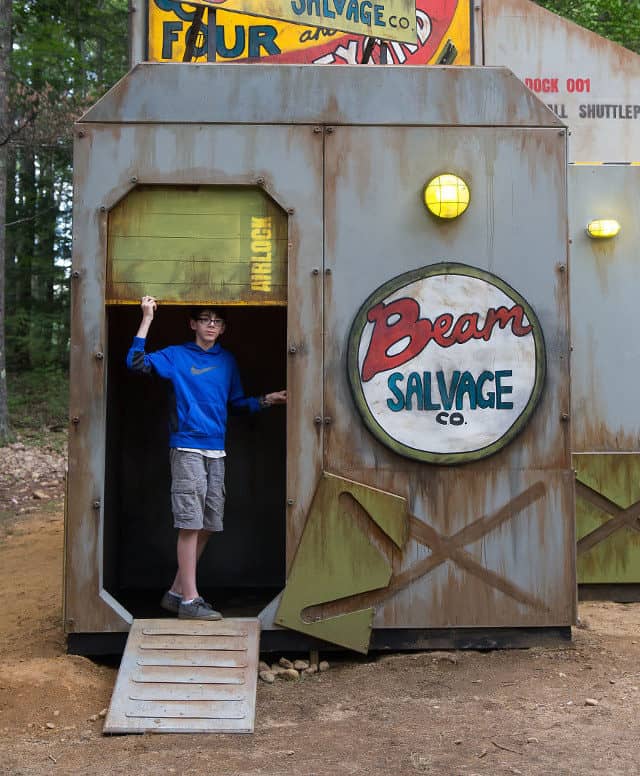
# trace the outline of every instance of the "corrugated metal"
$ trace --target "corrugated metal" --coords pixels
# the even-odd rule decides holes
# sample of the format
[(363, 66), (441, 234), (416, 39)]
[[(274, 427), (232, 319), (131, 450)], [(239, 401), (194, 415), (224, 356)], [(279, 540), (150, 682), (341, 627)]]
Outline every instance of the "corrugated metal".
[(134, 620), (130, 631), (104, 727), (104, 733), (179, 732), (253, 732), (254, 723), (259, 641), (259, 620), (237, 619), (208, 622), (158, 620)]
[[(637, 387), (640, 376), (640, 350), (633, 334), (637, 326), (637, 290), (640, 286), (640, 263), (637, 258), (640, 241), (640, 166), (570, 166), (568, 171), (569, 187), (569, 223), (571, 244), (571, 288), (573, 411), (574, 418), (572, 448), (575, 453), (598, 452), (640, 452), (640, 418), (637, 412)], [(587, 223), (596, 218), (615, 218), (622, 226), (616, 238), (599, 240), (590, 239), (586, 232)]]
[(491, 126), (562, 126), (562, 122), (503, 68), (441, 67), (372, 67), (328, 68), (321, 65), (283, 65), (270, 67), (264, 72), (264, 65), (226, 64), (188, 65), (163, 63), (138, 65), (83, 116), (82, 122), (148, 122), (193, 124), (224, 123), (271, 124), (323, 123), (367, 125), (372, 124), (392, 125), (413, 124)]
[(637, 91), (640, 78), (640, 56), (618, 45), (542, 8), (529, 0), (483, 0), (484, 64), (508, 67), (535, 90), (541, 100), (548, 104), (570, 128), (572, 132), (569, 142), (569, 161), (637, 161), (640, 157), (640, 99)]
[[(565, 139), (557, 130), (423, 128), (337, 127), (326, 143), (325, 187), (327, 280), (325, 291), (325, 414), (332, 419), (325, 432), (324, 460), (327, 471), (404, 497), (415, 520), (413, 534), (390, 583), (390, 591), (366, 598), (379, 604), (373, 626), (426, 627), (570, 624), (574, 614), (573, 484), (570, 471), (569, 424), (561, 418), (570, 411), (565, 160)], [(372, 291), (399, 273), (445, 260), (458, 261), (493, 272), (526, 297), (540, 319), (547, 346), (547, 378), (540, 404), (523, 432), (502, 451), (484, 460), (455, 469), (423, 465), (399, 457), (375, 440), (362, 425), (351, 397), (346, 374), (347, 337), (355, 313)], [(421, 188), (432, 176), (444, 170), (460, 175), (471, 189), (471, 206), (461, 218), (447, 224), (429, 217), (420, 199)], [(338, 614), (339, 601), (330, 613)]]

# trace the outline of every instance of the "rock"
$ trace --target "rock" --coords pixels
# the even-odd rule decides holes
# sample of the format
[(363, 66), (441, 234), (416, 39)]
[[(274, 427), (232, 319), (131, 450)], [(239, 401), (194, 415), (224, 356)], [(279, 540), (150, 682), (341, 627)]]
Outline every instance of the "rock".
[(559, 672), (558, 676), (561, 678), (566, 678), (566, 673), (560, 672)]
[(276, 675), (270, 670), (261, 670), (259, 673), (259, 678), (263, 681), (267, 683), (271, 684), (275, 681)]
[(303, 670), (303, 673), (307, 675), (312, 675), (318, 672), (318, 666), (315, 664), (311, 664), (309, 667)]
[(259, 671), (271, 671), (270, 667), (266, 662), (261, 660), (259, 663), (258, 667)]
[(92, 714), (89, 719), (90, 721), (94, 722), (98, 720), (98, 715), (96, 714)]
[(463, 744), (462, 743), (462, 739), (456, 739), (455, 741), (454, 739), (454, 744), (457, 745)]
[(476, 695), (474, 695), (472, 699), (477, 702), (481, 701), (480, 700), (480, 697)]
[(293, 663), (285, 657), (281, 657), (279, 661), (279, 664), (282, 668), (287, 669), (293, 669)]
[(102, 718), (106, 717), (108, 710), (107, 708), (104, 708), (100, 711), (98, 716)]
[(54, 718), (55, 717), (58, 717), (60, 715), (60, 711), (59, 710), (55, 710), (53, 713)]
[(324, 672), (328, 670), (329, 670), (330, 666), (328, 662), (329, 661), (320, 661), (319, 666), (318, 664), (318, 669), (320, 672)]
[(535, 737), (531, 737), (527, 738), (527, 743), (539, 743), (539, 739)]
[(585, 701), (585, 706), (597, 706), (599, 705), (599, 701), (595, 699), (591, 698), (587, 698)]
[(48, 496), (44, 491), (39, 490), (35, 490), (32, 495), (34, 499), (41, 500), (45, 500), (49, 497)]
[(284, 680), (292, 681), (299, 680), (300, 676), (299, 672), (295, 668), (290, 668), (284, 670), (281, 675)]
[(55, 724), (51, 722), (47, 722), (44, 726), (48, 729), (55, 729)]
[(300, 659), (296, 660), (295, 660), (292, 667), (299, 671), (303, 671), (309, 667), (309, 661)]
[(278, 664), (272, 664), (270, 669), (267, 670), (269, 670), (277, 676), (283, 673), (286, 669), (281, 666)]
[(286, 753), (287, 756), (291, 756), (295, 754), (295, 751), (293, 750), (287, 750)]
[(85, 730), (80, 733), (80, 739), (83, 740), (88, 740), (92, 738), (93, 734), (91, 730)]
[(444, 651), (434, 651), (429, 653), (430, 656), (433, 661), (438, 661), (449, 662), (453, 664), (457, 664), (458, 660), (457, 656), (453, 653)]

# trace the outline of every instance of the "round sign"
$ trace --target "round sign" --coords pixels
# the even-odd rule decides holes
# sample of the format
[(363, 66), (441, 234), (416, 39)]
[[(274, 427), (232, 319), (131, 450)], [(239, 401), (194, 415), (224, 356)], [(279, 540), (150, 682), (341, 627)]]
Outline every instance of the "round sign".
[(358, 312), (351, 329), (348, 352), (349, 379), (354, 398), (367, 427), (383, 443), (403, 456), (431, 463), (454, 464), (477, 460), (497, 452), (518, 434), (529, 419), (542, 392), (546, 368), (543, 332), (535, 313), (524, 298), (500, 278), (482, 270), (457, 263), (441, 263), (417, 269), (390, 280), (372, 294)]

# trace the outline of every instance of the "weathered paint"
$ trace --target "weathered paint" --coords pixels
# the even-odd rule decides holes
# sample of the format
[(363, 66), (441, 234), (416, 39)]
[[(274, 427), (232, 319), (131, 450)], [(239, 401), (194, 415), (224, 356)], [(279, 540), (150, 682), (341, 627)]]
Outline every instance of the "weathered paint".
[[(71, 414), (81, 418), (70, 434), (70, 501), (68, 513), (66, 610), (77, 633), (129, 627), (106, 596), (101, 575), (103, 513), (91, 513), (91, 499), (102, 500), (104, 483), (104, 362), (93, 354), (106, 351), (104, 311), (108, 213), (137, 186), (262, 186), (288, 215), (288, 285), (287, 530), (288, 569), (301, 544), (321, 470), (406, 500), (410, 516), (407, 547), (394, 551), (387, 590), (350, 592), (334, 601), (316, 601), (322, 620), (374, 607), (374, 628), (566, 626), (573, 622), (575, 577), (572, 475), (569, 468), (568, 280), (566, 270), (566, 137), (558, 119), (513, 77), (500, 69), (444, 68), (356, 68), (340, 71), (321, 67), (187, 66), (169, 64), (137, 67), (77, 125), (74, 223), (74, 297)], [(379, 443), (361, 423), (348, 386), (346, 350), (353, 317), (368, 295), (398, 274), (443, 261), (463, 263), (494, 275), (522, 294), (536, 312), (547, 343), (547, 379), (540, 402), (518, 438), (490, 458), (453, 469), (404, 459)], [(461, 220), (438, 224), (423, 208), (424, 183), (445, 168), (462, 176), (471, 188), (472, 204)], [(324, 552), (318, 538), (308, 552), (314, 563)], [(106, 602), (109, 615), (86, 602), (94, 596)], [(356, 568), (371, 550), (351, 559)], [(165, 99), (178, 84), (175, 101)], [(201, 95), (216, 94), (214, 103)]]
[(109, 235), (107, 261), (107, 304), (136, 303), (146, 293), (165, 303), (189, 304), (199, 299), (202, 303), (231, 304), (286, 304), (287, 278), (287, 217), (283, 210), (259, 188), (239, 187), (146, 187), (135, 188), (109, 213)]
[[(264, 66), (251, 64), (205, 65), (139, 64), (83, 116), (82, 123), (138, 123), (157, 122), (163, 126), (158, 133), (176, 131), (167, 125), (232, 124), (309, 124), (474, 126), (563, 127), (563, 123), (505, 68), (431, 67), (426, 74), (421, 67), (388, 68), (362, 67), (350, 69), (348, 77), (342, 69), (307, 65), (286, 65), (264, 73)], [(186, 164), (190, 152), (184, 148)]]
[(577, 562), (579, 583), (640, 583), (640, 454), (581, 454), (573, 457), (578, 485), (576, 493), (578, 555)]
[(347, 607), (336, 614), (326, 614), (323, 604), (342, 600), (367, 592), (386, 588), (392, 575), (392, 566), (399, 550), (403, 549), (408, 537), (408, 521), (405, 499), (358, 483), (324, 473), (319, 483), (275, 619), (275, 623), (363, 653), (368, 651), (374, 610), (372, 606)]
[[(216, 61), (223, 62), (261, 59), (270, 63), (355, 64), (362, 62), (366, 36), (340, 32), (332, 26), (318, 28), (225, 11), (223, 5), (216, 9)], [(470, 41), (471, 16), (469, 0), (418, 0), (415, 4), (417, 41), (407, 43), (388, 42), (387, 63), (401, 65), (447, 64), (470, 65), (471, 46)], [(148, 7), (148, 60), (156, 62), (182, 61), (187, 33), (195, 13), (195, 7), (164, 0), (150, 0)], [(208, 12), (206, 12), (194, 53), (194, 61), (206, 62), (208, 54)], [(380, 46), (374, 46), (372, 61), (380, 62)]]
[[(406, 497), (416, 530), (388, 587), (393, 594), (371, 595), (377, 606), (374, 626), (441, 627), (507, 625), (533, 626), (571, 623), (574, 612), (573, 486), (570, 469), (569, 434), (570, 420), (565, 138), (554, 129), (404, 127), (338, 127), (327, 139), (325, 157), (326, 267), (331, 270), (325, 289), (325, 413), (332, 419), (325, 432), (324, 467), (332, 473)], [(346, 375), (348, 336), (356, 312), (368, 295), (399, 274), (441, 262), (446, 258), (490, 272), (524, 294), (539, 318), (547, 346), (547, 377), (542, 397), (528, 424), (511, 443), (492, 456), (457, 470), (403, 459), (376, 440), (359, 420)], [(420, 197), (425, 183), (443, 169), (461, 176), (471, 189), (471, 205), (464, 215), (449, 223), (437, 222), (425, 210)]]
[(525, 299), (497, 277), (473, 267), (454, 263), (437, 263), (408, 272), (385, 283), (368, 298), (356, 316), (349, 335), (348, 364), (350, 386), (363, 421), (372, 434), (398, 454), (426, 462), (446, 464), (464, 463), (491, 455), (516, 438), (534, 410), (542, 392), (546, 368), (544, 338), (537, 317)]
[(483, 0), (484, 65), (507, 66), (530, 87), (571, 129), (569, 141), (569, 161), (640, 161), (640, 95), (637, 87), (640, 77), (640, 56), (543, 8), (529, 0)]
[[(568, 170), (569, 194), (569, 224), (571, 244), (571, 285), (573, 412), (572, 450), (576, 453), (640, 452), (640, 417), (637, 411), (637, 385), (640, 368), (633, 335), (637, 327), (637, 290), (640, 286), (640, 264), (637, 259), (640, 240), (640, 167), (621, 165), (593, 166), (571, 165)], [(588, 237), (585, 226), (594, 218), (614, 218), (622, 224), (620, 232), (614, 239), (594, 240)]]
[(304, 467), (289, 459), (288, 488), (292, 503), (286, 506), (288, 547), (295, 548), (320, 474), (322, 426), (314, 424), (314, 417), (322, 414), (322, 360), (316, 355), (321, 352), (321, 276), (312, 274), (314, 269), (322, 266), (322, 162), (323, 137), (308, 126), (164, 126), (124, 124), (87, 124), (75, 126), (74, 243), (72, 293), (72, 322), (69, 463), (69, 494), (66, 529), (65, 607), (67, 632), (85, 633), (127, 630), (131, 619), (104, 589), (103, 562), (105, 455), (105, 365), (109, 360), (105, 315), (108, 212), (138, 185), (179, 186), (255, 186), (257, 177), (271, 198), (284, 208), (296, 209), (289, 217), (288, 296), (298, 301), (288, 309), (287, 325), (289, 346), (295, 353), (288, 360), (287, 449), (305, 451)]

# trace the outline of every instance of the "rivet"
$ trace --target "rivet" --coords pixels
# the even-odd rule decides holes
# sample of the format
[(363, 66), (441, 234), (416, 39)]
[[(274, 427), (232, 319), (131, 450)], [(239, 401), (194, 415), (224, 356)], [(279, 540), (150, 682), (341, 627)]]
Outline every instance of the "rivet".
[(104, 358), (104, 353), (99, 351), (95, 353), (95, 359), (98, 360), (103, 360)]
[(322, 128), (320, 126), (316, 126), (312, 129), (315, 134), (319, 134), (322, 132)]
[(557, 269), (559, 272), (564, 273), (566, 270), (566, 265), (561, 263), (557, 265)]
[(288, 207), (287, 212), (289, 215), (293, 215), (295, 213), (295, 209), (293, 208), (289, 208)]
[(263, 177), (258, 177), (256, 180), (256, 184), (259, 185), (264, 185), (265, 181), (265, 178)]
[(78, 270), (74, 270), (73, 272), (72, 270), (71, 276), (73, 279), (77, 279), (80, 277), (80, 273)]
[(331, 268), (326, 268), (325, 270), (325, 274), (328, 275), (330, 275), (332, 272)]
[(130, 182), (134, 184), (135, 184), (139, 181), (138, 180), (137, 176), (133, 176), (130, 178)]
[(334, 131), (334, 127), (331, 126), (327, 126), (326, 129), (326, 133), (328, 134), (332, 134)]
[(99, 500), (95, 500), (92, 502), (92, 506), (94, 510), (96, 510), (100, 509), (101, 503)]
[(288, 506), (292, 506), (294, 503), (294, 499), (290, 498), (287, 499), (287, 504)]
[(570, 417), (570, 416), (567, 412), (561, 414), (561, 421), (565, 422), (569, 421)]
[(76, 621), (72, 618), (67, 618), (66, 622), (68, 626), (73, 626), (75, 622)]
[(317, 416), (314, 418), (314, 422), (317, 426), (318, 425), (322, 424), (322, 420), (323, 420), (321, 416)]
[(558, 132), (559, 136), (563, 137), (565, 133), (564, 130), (561, 130)]
[(102, 205), (99, 208), (100, 212), (106, 212), (107, 209), (106, 206)]
[(320, 271), (318, 268), (314, 268), (312, 271), (312, 274), (315, 275), (319, 275)]
[(86, 133), (82, 130), (80, 130), (77, 135), (80, 138), (84, 138)]
[(325, 417), (323, 422), (324, 422), (325, 425), (330, 425), (332, 421), (331, 417)]
[(77, 416), (73, 416), (71, 420), (72, 424), (77, 425), (79, 424), (80, 420), (81, 419)]
[(288, 353), (292, 355), (296, 354), (297, 352), (297, 348), (294, 346), (290, 346), (288, 349)]

